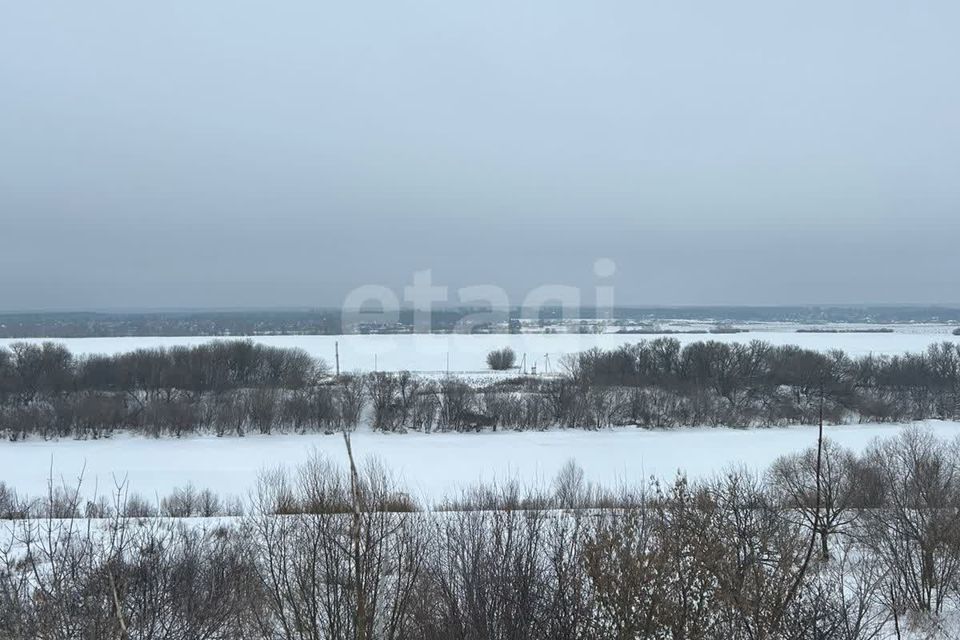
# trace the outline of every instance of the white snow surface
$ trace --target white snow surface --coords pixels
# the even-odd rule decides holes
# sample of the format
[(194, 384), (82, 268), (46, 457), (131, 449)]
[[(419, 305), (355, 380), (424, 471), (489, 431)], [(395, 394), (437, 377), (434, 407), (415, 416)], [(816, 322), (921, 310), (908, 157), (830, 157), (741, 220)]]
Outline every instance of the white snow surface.
[[(795, 324), (791, 329), (749, 331), (735, 334), (562, 334), (434, 334), (291, 336), (250, 336), (255, 342), (281, 347), (298, 347), (334, 366), (335, 343), (339, 343), (341, 371), (410, 371), (424, 373), (476, 373), (487, 372), (486, 357), (491, 350), (509, 346), (516, 351), (519, 359), (526, 353), (528, 368), (535, 363), (539, 372), (556, 372), (563, 355), (582, 351), (595, 347), (609, 349), (659, 337), (674, 337), (684, 344), (699, 341), (745, 342), (763, 340), (775, 345), (793, 345), (822, 351), (839, 348), (854, 356), (873, 354), (889, 355), (923, 351), (932, 344), (944, 341), (960, 342), (960, 336), (951, 335), (952, 327), (944, 325), (917, 325), (897, 326), (892, 333), (797, 333)], [(234, 338), (188, 337), (50, 338), (31, 338), (29, 342), (53, 341), (64, 344), (75, 354), (112, 354), (150, 347), (203, 344), (215, 339), (244, 339), (238, 336)], [(17, 340), (1, 339), (0, 347)]]
[[(431, 504), (481, 481), (515, 479), (532, 486), (547, 487), (564, 463), (573, 457), (584, 469), (588, 480), (607, 485), (644, 483), (652, 476), (669, 481), (680, 469), (693, 478), (709, 477), (739, 465), (761, 473), (778, 456), (815, 445), (815, 427), (746, 429), (704, 428), (654, 431), (632, 428), (481, 433), (387, 434), (364, 431), (353, 434), (354, 453), (361, 459), (378, 458), (414, 496)], [(126, 479), (130, 490), (155, 498), (187, 483), (227, 495), (248, 496), (260, 470), (281, 466), (293, 468), (315, 451), (343, 464), (347, 458), (341, 436), (278, 434), (233, 437), (200, 436), (153, 439), (122, 434), (106, 440), (48, 442), (37, 440), (0, 444), (0, 478), (23, 495), (44, 496), (52, 468), (55, 482), (73, 486), (82, 472), (86, 496), (110, 494), (117, 480)], [(847, 447), (861, 452), (873, 439), (894, 436), (904, 425), (847, 425), (826, 427), (826, 436)], [(920, 425), (947, 439), (960, 434), (960, 423), (932, 421)]]

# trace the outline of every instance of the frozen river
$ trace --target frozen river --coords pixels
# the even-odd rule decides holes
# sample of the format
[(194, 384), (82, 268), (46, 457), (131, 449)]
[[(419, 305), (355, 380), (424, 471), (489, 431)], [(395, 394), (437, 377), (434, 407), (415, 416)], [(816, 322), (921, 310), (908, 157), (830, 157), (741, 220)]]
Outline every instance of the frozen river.
[[(548, 484), (563, 464), (572, 457), (584, 468), (588, 479), (607, 484), (620, 482), (641, 483), (653, 476), (669, 480), (680, 469), (692, 477), (705, 477), (736, 465), (762, 471), (778, 456), (815, 445), (816, 430), (813, 426), (746, 430), (705, 428), (662, 431), (621, 428), (597, 431), (567, 430), (465, 434), (390, 434), (361, 432), (354, 435), (354, 448), (358, 458), (379, 458), (416, 496), (433, 501), (477, 482), (511, 478), (530, 484)], [(85, 494), (109, 492), (117, 479), (128, 479), (130, 489), (151, 497), (168, 493), (172, 488), (189, 482), (200, 488), (208, 487), (224, 494), (245, 495), (254, 485), (259, 471), (279, 466), (294, 467), (315, 451), (345, 463), (345, 447), (340, 435), (278, 435), (216, 438), (212, 436), (152, 439), (121, 435), (108, 440), (0, 443), (0, 480), (29, 495), (44, 495), (51, 466), (57, 483), (74, 484), (82, 472)], [(904, 427), (895, 425), (850, 425), (827, 427), (827, 435), (837, 442), (860, 452), (875, 438), (892, 436)], [(924, 426), (949, 439), (960, 433), (960, 423), (930, 422)]]

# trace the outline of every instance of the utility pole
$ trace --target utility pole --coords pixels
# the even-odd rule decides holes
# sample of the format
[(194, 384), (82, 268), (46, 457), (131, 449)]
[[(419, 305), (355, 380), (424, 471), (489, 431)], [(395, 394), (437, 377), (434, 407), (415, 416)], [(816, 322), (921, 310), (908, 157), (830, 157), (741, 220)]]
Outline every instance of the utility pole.
[(339, 343), (337, 340), (335, 343), (335, 349), (336, 377), (339, 378), (340, 374), (339, 348)]
[(440, 387), (440, 395), (442, 402), (442, 409), (446, 424), (446, 428), (450, 428), (449, 397), (450, 383), (449, 360), (449, 350), (446, 353), (446, 371), (443, 382)]

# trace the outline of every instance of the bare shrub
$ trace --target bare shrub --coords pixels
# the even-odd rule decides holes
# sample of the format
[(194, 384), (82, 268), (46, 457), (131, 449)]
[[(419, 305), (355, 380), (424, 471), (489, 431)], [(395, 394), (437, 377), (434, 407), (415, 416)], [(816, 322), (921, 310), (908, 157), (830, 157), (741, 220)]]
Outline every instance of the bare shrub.
[(554, 497), (556, 506), (566, 509), (580, 509), (591, 503), (592, 491), (585, 478), (583, 469), (571, 458), (563, 466), (554, 480)]
[(509, 347), (505, 347), (500, 349), (489, 352), (486, 358), (486, 361), (490, 369), (497, 371), (503, 371), (511, 369), (515, 366), (516, 358), (515, 352)]
[(29, 505), (21, 500), (15, 490), (7, 486), (4, 482), (0, 481), (0, 519), (17, 519), (26, 517), (29, 511)]
[[(342, 471), (316, 455), (292, 477), (279, 471), (261, 476), (259, 491), (254, 497), (254, 509), (244, 527), (260, 552), (257, 559), (261, 584), (270, 596), (266, 601), (274, 637), (294, 639), (320, 637), (355, 638), (401, 638), (406, 625), (412, 592), (423, 562), (426, 542), (418, 515), (392, 510), (400, 494), (389, 475), (376, 465), (366, 467), (355, 488)], [(277, 518), (277, 508), (297, 514)]]
[(155, 505), (138, 493), (132, 493), (128, 495), (123, 503), (122, 516), (132, 518), (146, 518), (155, 517), (159, 511)]
[(177, 518), (184, 518), (194, 516), (198, 514), (200, 502), (200, 496), (197, 491), (192, 485), (189, 484), (184, 486), (175, 488), (170, 495), (164, 497), (161, 501), (160, 508), (160, 512), (163, 516)]

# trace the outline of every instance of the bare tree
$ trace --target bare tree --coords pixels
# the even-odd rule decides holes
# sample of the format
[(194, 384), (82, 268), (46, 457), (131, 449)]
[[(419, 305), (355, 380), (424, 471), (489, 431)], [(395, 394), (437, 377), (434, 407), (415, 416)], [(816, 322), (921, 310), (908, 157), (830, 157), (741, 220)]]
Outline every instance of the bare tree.
[[(847, 527), (856, 518), (856, 500), (859, 494), (857, 483), (858, 465), (854, 454), (825, 438), (822, 447), (820, 481), (820, 506), (818, 535), (820, 539), (820, 557), (824, 560), (829, 559), (829, 538)], [(800, 515), (807, 527), (813, 527), (817, 502), (817, 464), (818, 452), (816, 448), (811, 448), (803, 452), (784, 456), (775, 461), (769, 471), (770, 484), (783, 504)]]
[(957, 442), (949, 444), (918, 428), (904, 430), (898, 437), (876, 442), (868, 453), (868, 461), (874, 468), (882, 488), (880, 507), (865, 511), (865, 538), (872, 550), (889, 569), (893, 597), (918, 612), (939, 613), (949, 598), (957, 596), (960, 577), (960, 447)]

